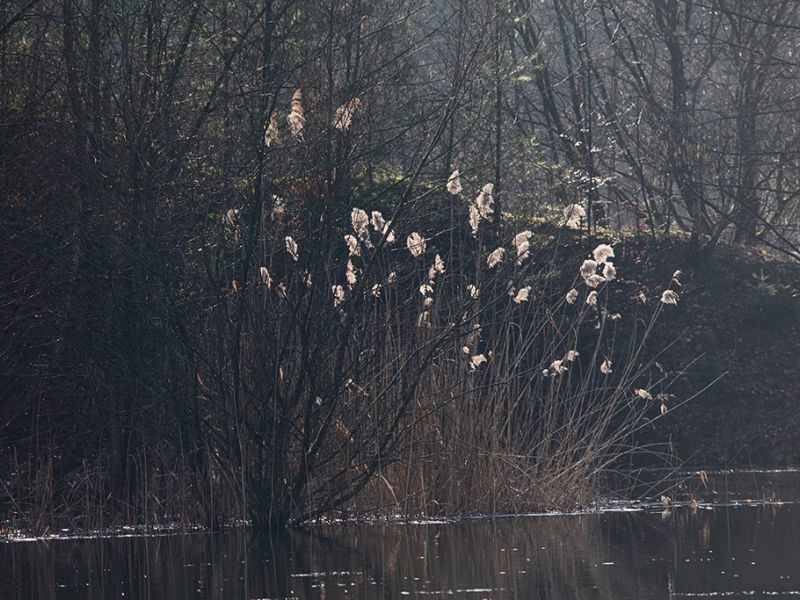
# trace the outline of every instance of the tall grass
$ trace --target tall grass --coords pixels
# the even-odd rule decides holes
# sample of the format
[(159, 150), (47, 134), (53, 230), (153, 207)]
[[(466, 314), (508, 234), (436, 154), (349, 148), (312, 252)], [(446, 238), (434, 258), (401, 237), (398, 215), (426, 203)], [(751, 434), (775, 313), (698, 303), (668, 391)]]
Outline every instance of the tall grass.
[[(491, 186), (484, 186), (475, 201), (453, 192), (448, 196), (444, 185), (414, 191), (451, 209), (425, 215), (392, 209), (393, 219), (374, 212), (383, 206), (346, 207), (320, 226), (309, 208), (274, 196), (270, 202), (226, 210), (209, 226), (194, 268), (205, 277), (205, 289), (185, 299), (191, 318), (173, 323), (183, 345), (179, 365), (192, 386), (176, 391), (177, 404), (161, 409), (179, 443), (156, 443), (127, 450), (135, 472), (126, 502), (109, 509), (111, 461), (102, 448), (66, 481), (54, 486), (47, 463), (16, 468), (19, 483), (6, 491), (26, 525), (40, 531), (57, 524), (90, 529), (134, 522), (147, 526), (198, 523), (214, 528), (242, 521), (265, 526), (296, 524), (331, 514), (450, 515), (558, 510), (585, 506), (598, 499), (608, 467), (643, 449), (633, 446), (634, 432), (660, 416), (664, 377), (642, 353), (664, 304), (656, 297), (642, 301), (623, 269), (610, 268), (612, 248), (602, 244), (599, 264), (585, 262), (592, 246), (581, 231), (556, 222), (531, 232), (525, 219), (491, 222)], [(37, 482), (32, 491), (20, 491), (30, 479)]]
[[(553, 242), (547, 241), (521, 265), (512, 262), (502, 269), (449, 270), (435, 295), (425, 327), (412, 331), (413, 313), (405, 315), (394, 306), (385, 307), (389, 329), (407, 332), (388, 343), (379, 343), (384, 367), (367, 385), (392, 393), (393, 365), (419, 353), (427, 344), (437, 349), (426, 369), (419, 373), (418, 386), (393, 463), (384, 467), (372, 485), (373, 493), (358, 503), (361, 508), (372, 506), (399, 515), (430, 514), (504, 513), (575, 508), (597, 500), (608, 467), (643, 449), (632, 446), (634, 432), (660, 416), (656, 387), (664, 382), (652, 380), (653, 363), (643, 358), (643, 351), (661, 307), (657, 302), (642, 323), (624, 323), (630, 334), (623, 349), (615, 347), (618, 315), (608, 312), (605, 300), (614, 281), (601, 284), (598, 305), (585, 303), (591, 288), (583, 285), (574, 305), (565, 301), (564, 278), (552, 256)], [(516, 290), (524, 285), (533, 288), (528, 302), (515, 303)], [(482, 291), (474, 299), (464, 283), (472, 280)], [(611, 356), (615, 358), (611, 373), (603, 373), (600, 366)], [(470, 361), (475, 356), (486, 358), (485, 362)]]
[[(208, 335), (198, 375), (204, 400), (198, 414), (213, 481), (226, 482), (220, 495), (241, 518), (263, 523), (298, 523), (336, 511), (377, 512), (399, 515), (493, 513), (574, 508), (596, 501), (607, 468), (638, 449), (630, 445), (636, 431), (661, 413), (652, 366), (641, 354), (663, 304), (653, 297), (643, 311), (631, 309), (642, 299), (629, 297), (626, 316), (610, 312), (607, 298), (616, 285), (611, 246), (599, 245), (599, 263), (587, 263), (579, 253), (564, 265), (560, 250), (577, 234), (556, 224), (557, 237), (490, 223), (492, 186), (484, 186), (474, 204), (458, 193), (455, 219), (385, 219), (368, 207), (344, 211), (339, 222), (312, 237), (300, 227), (285, 237), (290, 216), (263, 210), (252, 230), (257, 250), (248, 255), (245, 229), (227, 222), (214, 264), (229, 252), (231, 289), (224, 292), (203, 326)], [(621, 322), (626, 332), (624, 348), (614, 333)], [(220, 271), (213, 283), (222, 289), (226, 275)]]

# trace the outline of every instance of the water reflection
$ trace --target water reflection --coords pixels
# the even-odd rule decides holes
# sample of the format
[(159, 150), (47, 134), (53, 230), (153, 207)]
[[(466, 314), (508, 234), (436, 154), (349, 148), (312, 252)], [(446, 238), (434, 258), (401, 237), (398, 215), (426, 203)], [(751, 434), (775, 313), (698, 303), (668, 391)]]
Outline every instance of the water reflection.
[(770, 507), (727, 507), (695, 512), (683, 507), (663, 516), (658, 512), (614, 513), (574, 516), (484, 520), (450, 524), (328, 527), (314, 532), (289, 532), (277, 537), (255, 537), (242, 531), (223, 534), (3, 544), (0, 548), (0, 599), (140, 598), (145, 599), (363, 598), (448, 597), (479, 598), (667, 598), (715, 596), (738, 597), (800, 595), (800, 506), (785, 505)]

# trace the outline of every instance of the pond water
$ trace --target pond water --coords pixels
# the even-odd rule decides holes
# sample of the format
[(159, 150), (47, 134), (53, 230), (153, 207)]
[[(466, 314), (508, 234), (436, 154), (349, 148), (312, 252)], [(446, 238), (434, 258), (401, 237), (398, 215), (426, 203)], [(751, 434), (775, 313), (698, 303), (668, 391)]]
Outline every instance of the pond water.
[(0, 599), (227, 599), (452, 598), (603, 598), (624, 599), (800, 597), (800, 502), (800, 473), (751, 472), (734, 474), (711, 474), (711, 481), (700, 487), (711, 503), (665, 507), (654, 503), (627, 510), (573, 515), (512, 517), (406, 525), (328, 525), (304, 531), (290, 531), (276, 537), (258, 537), (242, 530), (218, 534), (15, 542), (0, 544)]

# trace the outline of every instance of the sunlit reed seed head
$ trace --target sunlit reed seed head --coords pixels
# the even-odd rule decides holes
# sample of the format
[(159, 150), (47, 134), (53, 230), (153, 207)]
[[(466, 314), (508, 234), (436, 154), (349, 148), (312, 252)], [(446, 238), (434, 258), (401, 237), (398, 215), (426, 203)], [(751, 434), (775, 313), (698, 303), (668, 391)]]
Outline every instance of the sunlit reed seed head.
[(303, 137), (302, 132), (305, 125), (306, 121), (302, 104), (302, 91), (298, 88), (292, 95), (290, 111), (287, 116), (287, 120), (293, 137), (300, 139)]
[(463, 188), (460, 181), (460, 177), (459, 170), (457, 169), (452, 172), (449, 178), (446, 185), (446, 189), (450, 194), (457, 195), (461, 193)]
[(383, 228), (382, 233), (385, 237), (385, 244), (393, 244), (395, 241), (395, 235), (394, 231), (390, 227), (390, 223), (387, 223)]
[(585, 280), (592, 276), (596, 274), (597, 266), (598, 266), (596, 261), (589, 259), (584, 260), (580, 268), (580, 274)]
[(615, 257), (613, 248), (607, 244), (600, 244), (594, 249), (593, 254), (594, 260), (599, 264), (607, 262), (609, 258), (613, 258)]
[(597, 291), (591, 291), (587, 296), (585, 303), (589, 305), (595, 306), (597, 305), (597, 301), (598, 295)]
[(662, 416), (667, 414), (666, 413), (668, 412), (668, 409), (665, 403), (664, 404), (663, 400), (660, 406), (660, 412)]
[(517, 264), (521, 264), (529, 255), (530, 243), (529, 241), (533, 234), (531, 231), (527, 230), (519, 233), (514, 236), (512, 243), (517, 252)]
[(606, 357), (600, 367), (600, 371), (605, 375), (611, 374), (612, 372), (612, 362), (607, 358)]
[(467, 346), (463, 346), (461, 350), (462, 352), (463, 353), (469, 355), (471, 351), (469, 347)]
[(286, 204), (284, 199), (273, 194), (273, 205), (271, 215), (274, 220), (280, 220), (285, 213), (286, 208)]
[(420, 313), (418, 317), (417, 323), (417, 327), (430, 326), (430, 319), (429, 321), (430, 314), (427, 310)]
[(336, 109), (332, 124), (335, 128), (341, 131), (345, 131), (349, 129), (351, 125), (353, 116), (357, 108), (360, 106), (361, 102), (359, 98), (355, 98)]
[(439, 254), (436, 254), (434, 260), (433, 268), (437, 273), (441, 274), (445, 274), (445, 263), (441, 258)]
[(351, 443), (353, 442), (353, 438), (350, 430), (344, 423), (341, 419), (336, 417), (333, 422), (335, 431), (344, 439)]
[(579, 352), (575, 350), (569, 350), (566, 355), (564, 360), (568, 362), (573, 362), (578, 356), (579, 358)]
[(360, 256), (361, 254), (360, 247), (357, 238), (350, 234), (344, 236), (348, 248), (349, 256)]
[(422, 296), (426, 296), (433, 293), (433, 287), (427, 283), (424, 283), (419, 286), (419, 292)]
[(586, 210), (579, 204), (571, 204), (564, 209), (564, 213), (565, 226), (569, 228), (576, 229), (581, 227), (583, 220), (586, 216)]
[(652, 400), (653, 398), (649, 391), (645, 389), (639, 388), (634, 390), (637, 397), (644, 400)]
[(239, 209), (234, 209), (232, 208), (227, 210), (223, 219), (223, 223), (228, 226), (232, 226), (236, 225), (238, 221), (238, 217), (240, 212)]
[(481, 353), (470, 357), (470, 366), (471, 370), (475, 370), (482, 364), (487, 362), (487, 359), (485, 355)]
[(297, 244), (291, 236), (286, 236), (285, 239), (286, 250), (290, 255), (296, 263), (299, 259), (298, 248)]
[(380, 297), (382, 286), (377, 283), (372, 286), (371, 290), (371, 294), (376, 298)]
[(441, 258), (439, 254), (435, 254), (434, 262), (431, 266), (428, 271), (428, 279), (430, 283), (433, 283), (437, 274), (445, 274), (445, 263)]
[(548, 372), (554, 376), (560, 375), (567, 372), (568, 368), (563, 364), (565, 362), (561, 359), (557, 359), (559, 360), (554, 360), (551, 364)]
[(643, 291), (640, 291), (637, 297), (638, 299), (642, 304), (646, 304), (647, 302), (647, 298)]
[(351, 224), (353, 229), (357, 236), (361, 236), (369, 224), (370, 219), (366, 212), (362, 209), (354, 207), (351, 212)]
[(265, 146), (270, 147), (274, 144), (280, 143), (279, 137), (278, 122), (277, 118), (275, 114), (273, 114), (270, 119), (264, 135), (264, 142)]
[(672, 290), (665, 290), (662, 294), (660, 300), (664, 304), (677, 305), (679, 298), (678, 294)]
[(682, 271), (678, 270), (677, 270), (673, 273), (672, 278), (672, 282), (679, 286), (682, 286), (681, 279), (682, 275)]
[(286, 290), (287, 289), (285, 284), (283, 283), (279, 283), (276, 287), (276, 293), (280, 298), (285, 299), (287, 295)]
[(616, 269), (612, 262), (607, 262), (603, 269), (603, 277), (608, 281), (613, 281), (616, 277)]
[(392, 271), (388, 274), (386, 282), (387, 285), (391, 285), (395, 283), (397, 279), (397, 275), (395, 271)]
[(356, 284), (357, 280), (357, 272), (352, 262), (352, 260), (348, 259), (346, 267), (346, 272), (345, 274), (347, 283), (349, 288), (351, 288)]
[(565, 301), (569, 304), (574, 304), (577, 299), (579, 295), (579, 292), (575, 289), (573, 288), (567, 293), (565, 297)]
[(530, 286), (526, 286), (517, 291), (515, 297), (514, 295), (513, 301), (518, 304), (522, 302), (526, 302), (530, 300), (529, 299), (531, 288)]
[(407, 241), (407, 246), (412, 256), (417, 257), (421, 256), (425, 252), (426, 244), (425, 240), (421, 237), (419, 233), (413, 232), (408, 236)]
[(466, 344), (473, 347), (480, 341), (481, 333), (481, 327), (479, 323), (475, 323), (472, 328), (466, 339)]
[(262, 281), (267, 288), (271, 288), (272, 284), (272, 279), (266, 266), (260, 266), (260, 276)]
[(343, 287), (338, 284), (332, 285), (332, 292), (334, 297), (333, 304), (334, 302), (334, 307), (338, 307), (345, 299), (345, 292)]
[(498, 264), (503, 261), (505, 254), (505, 248), (499, 247), (490, 253), (487, 258), (487, 264), (489, 268), (494, 268)]
[(515, 248), (519, 248), (523, 244), (529, 240), (534, 234), (529, 230), (525, 230), (516, 234), (513, 239), (512, 243)]
[(484, 219), (494, 213), (493, 206), (494, 201), (493, 198), (493, 183), (486, 183), (483, 187), (481, 191), (476, 199), (475, 204), (478, 210), (480, 217)]
[(472, 233), (476, 238), (479, 230), (480, 216), (479, 210), (474, 206), (469, 207), (469, 222)]
[(241, 233), (239, 225), (239, 216), (240, 212), (239, 209), (234, 209), (232, 208), (227, 210), (225, 214), (222, 218), (223, 226), (223, 230), (226, 237), (233, 237), (236, 242), (239, 242)]
[(423, 304), (424, 307), (428, 308), (432, 306), (434, 301), (432, 297), (429, 296), (424, 299)]
[(371, 216), (371, 223), (374, 230), (379, 233), (383, 233), (386, 224), (381, 212), (379, 211), (372, 211)]
[(467, 289), (469, 294), (472, 299), (474, 299), (478, 298), (479, 294), (479, 288), (472, 284), (468, 284)]
[(586, 278), (585, 282), (587, 286), (592, 288), (596, 288), (607, 280), (602, 276), (597, 274), (594, 274)]
[(310, 271), (306, 271), (305, 278), (305, 283), (308, 288), (311, 288), (313, 284), (312, 278), (312, 274)]

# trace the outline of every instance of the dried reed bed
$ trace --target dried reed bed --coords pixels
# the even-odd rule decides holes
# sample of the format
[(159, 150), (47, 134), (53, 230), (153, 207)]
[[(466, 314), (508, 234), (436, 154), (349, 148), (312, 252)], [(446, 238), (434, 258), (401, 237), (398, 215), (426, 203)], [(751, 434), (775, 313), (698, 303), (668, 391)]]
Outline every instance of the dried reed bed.
[[(516, 264), (506, 271), (484, 273), (481, 287), (490, 290), (473, 299), (468, 290), (449, 290), (454, 296), (417, 336), (434, 346), (449, 328), (452, 339), (448, 339), (421, 377), (399, 452), (371, 486), (374, 493), (359, 500), (359, 509), (379, 507), (388, 514), (419, 515), (489, 514), (571, 509), (596, 501), (608, 466), (635, 452), (654, 451), (631, 446), (634, 432), (658, 417), (662, 409), (655, 390), (666, 381), (648, 379), (653, 366), (641, 354), (661, 307), (657, 304), (640, 333), (632, 335), (627, 348), (615, 349), (613, 329), (618, 316), (607, 313), (602, 302), (587, 305), (585, 299), (592, 291), (584, 289), (573, 305), (567, 302), (564, 294), (548, 288), (548, 273), (556, 267), (545, 260), (545, 248), (526, 268)], [(384, 365), (414, 352), (419, 342), (410, 347), (403, 342), (414, 339), (414, 332), (397, 337), (393, 344), (381, 344)], [(508, 291), (516, 280), (517, 284), (533, 283), (535, 297), (518, 303)], [(397, 315), (395, 330), (414, 319)], [(384, 376), (378, 387), (390, 389), (390, 379)], [(606, 357), (621, 356), (611, 368)], [(463, 274), (456, 273), (452, 279), (463, 282)], [(460, 335), (451, 325), (460, 321)], [(643, 388), (645, 380), (654, 391)], [(560, 296), (554, 305), (547, 301)]]
[[(228, 295), (204, 327), (215, 332), (206, 353), (220, 353), (207, 363), (217, 369), (197, 374), (209, 399), (200, 414), (213, 488), (218, 481), (225, 491), (215, 493), (227, 513), (261, 524), (298, 523), (337, 512), (402, 516), (524, 512), (582, 507), (596, 500), (608, 466), (639, 450), (631, 446), (632, 434), (665, 411), (664, 374), (653, 377), (653, 364), (641, 356), (654, 322), (671, 297), (629, 299), (648, 307), (645, 321), (630, 324), (625, 348), (617, 348), (614, 331), (621, 316), (606, 309), (606, 297), (617, 276), (612, 246), (597, 244), (592, 257), (574, 265), (560, 265), (552, 256), (558, 240), (492, 223), (492, 184), (483, 186), (474, 202), (462, 195), (457, 171), (448, 179), (448, 191), (459, 199), (458, 221), (444, 222), (444, 235), (402, 229), (427, 225), (418, 219), (385, 219), (381, 213), (354, 206), (345, 225), (321, 239), (274, 235), (275, 207), (251, 229), (259, 231), (262, 260), (248, 260), (235, 286), (248, 288)], [(236, 216), (226, 221), (226, 237), (238, 245), (242, 229)], [(558, 289), (570, 269), (575, 273), (572, 289)], [(573, 220), (575, 207), (567, 207), (565, 222), (580, 228)], [(279, 208), (277, 222), (285, 218), (281, 199), (273, 199)], [(668, 286), (678, 287), (680, 273)]]
[[(202, 308), (193, 321), (182, 324), (184, 368), (193, 389), (162, 413), (167, 422), (177, 423), (178, 445), (165, 441), (132, 451), (135, 486), (120, 503), (106, 486), (113, 464), (101, 456), (75, 471), (68, 482), (50, 480), (48, 465), (20, 465), (15, 471), (23, 482), (27, 471), (37, 473), (35, 487), (27, 493), (11, 493), (25, 527), (41, 531), (56, 524), (94, 530), (127, 522), (148, 526), (201, 524), (211, 528), (246, 522), (265, 527), (296, 525), (331, 514), (396, 516), (490, 514), (570, 509), (591, 504), (599, 496), (608, 467), (643, 449), (632, 446), (633, 434), (666, 410), (666, 376), (642, 355), (653, 325), (664, 307), (677, 301), (678, 273), (659, 298), (630, 297), (638, 316), (618, 315), (607, 308), (608, 293), (617, 285), (613, 247), (597, 243), (592, 256), (564, 265), (556, 250), (582, 229), (569, 206), (551, 236), (535, 233), (508, 219), (502, 225), (492, 220), (492, 185), (483, 185), (474, 201), (462, 192), (454, 172), (446, 185), (455, 204), (452, 219), (427, 220), (418, 214), (383, 216), (380, 211), (355, 207), (343, 218), (312, 232), (301, 219), (307, 207), (288, 205), (281, 197), (249, 210), (228, 209), (207, 232), (208, 242), (199, 264), (207, 278), (206, 292), (190, 300)], [(627, 334), (620, 339), (615, 332), (621, 321)]]

